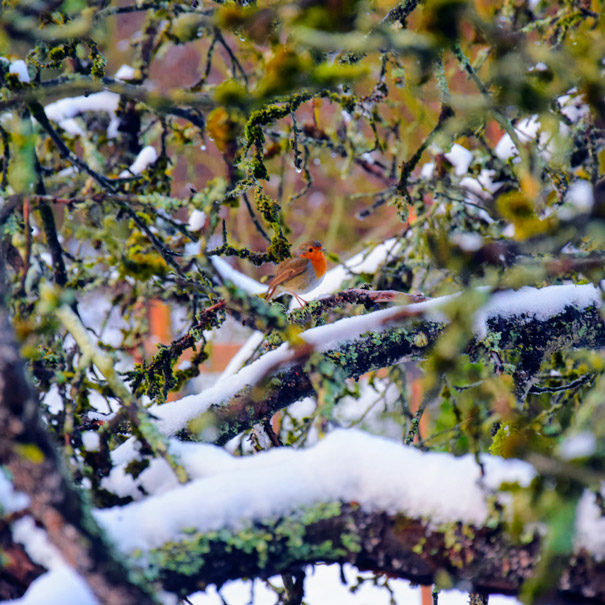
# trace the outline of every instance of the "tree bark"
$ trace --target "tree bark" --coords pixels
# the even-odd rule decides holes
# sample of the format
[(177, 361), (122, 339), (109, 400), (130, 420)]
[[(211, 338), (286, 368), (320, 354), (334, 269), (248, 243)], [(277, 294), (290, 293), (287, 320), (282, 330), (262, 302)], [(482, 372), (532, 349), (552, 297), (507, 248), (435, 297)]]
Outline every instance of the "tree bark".
[[(498, 339), (497, 350), (522, 350), (521, 361), (516, 375), (518, 399), (524, 399), (534, 382), (543, 358), (552, 352), (579, 348), (598, 349), (605, 346), (605, 321), (596, 307), (578, 308), (569, 305), (561, 312), (546, 319), (529, 318), (521, 312), (515, 315), (490, 317), (487, 322), (488, 335)], [(268, 376), (263, 377), (261, 384), (249, 385), (225, 403), (212, 406), (205, 416), (203, 424), (216, 426), (218, 433), (216, 444), (223, 444), (243, 431), (300, 399), (315, 394), (311, 379), (305, 365), (313, 348), (307, 348), (288, 368), (278, 368)], [(447, 327), (445, 323), (416, 319), (403, 315), (406, 326), (397, 325), (380, 332), (369, 332), (349, 342), (343, 343), (324, 353), (323, 357), (339, 368), (346, 377), (357, 378), (363, 374), (408, 359), (424, 358)], [(465, 350), (473, 356), (481, 354), (487, 350), (483, 341), (473, 337)]]
[(0, 569), (0, 599), (4, 600), (21, 598), (31, 582), (45, 572), (45, 568), (31, 560), (23, 546), (14, 542), (9, 521), (13, 522), (12, 518), (0, 520), (0, 551), (2, 555), (2, 565)]
[[(534, 576), (540, 557), (541, 542), (537, 534), (529, 541), (521, 544), (510, 539), (501, 527), (491, 528), (452, 523), (436, 526), (428, 521), (380, 512), (365, 512), (355, 503), (332, 503), (307, 509), (297, 514), (285, 516), (274, 522), (257, 522), (239, 531), (225, 529), (209, 534), (194, 534), (149, 553), (149, 560), (164, 588), (184, 595), (212, 584), (220, 585), (236, 578), (266, 578), (281, 573), (295, 573), (306, 565), (316, 563), (349, 563), (361, 569), (407, 579), (420, 584), (431, 584), (445, 572), (454, 584), (472, 585), (475, 592), (482, 594), (518, 594), (525, 582)], [(605, 603), (605, 563), (596, 561), (585, 551), (570, 559), (561, 578), (555, 600), (591, 599)]]
[(41, 422), (38, 413), (39, 404), (27, 380), (5, 307), (0, 307), (0, 436), (0, 463), (11, 471), (14, 488), (30, 496), (29, 512), (43, 526), (53, 544), (58, 548), (65, 559), (88, 583), (95, 594), (102, 603), (120, 605), (153, 603), (154, 599), (141, 587), (130, 582), (127, 568), (115, 558), (80, 494), (70, 482), (49, 434)]

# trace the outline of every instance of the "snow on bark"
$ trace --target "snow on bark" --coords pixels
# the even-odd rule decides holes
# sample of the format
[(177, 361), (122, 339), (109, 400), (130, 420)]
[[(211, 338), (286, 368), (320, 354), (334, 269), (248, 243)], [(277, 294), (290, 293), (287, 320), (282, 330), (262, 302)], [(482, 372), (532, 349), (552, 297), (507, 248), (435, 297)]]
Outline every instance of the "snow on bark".
[(534, 469), (526, 463), (486, 456), (481, 458), (486, 474), (482, 478), (480, 468), (472, 455), (456, 458), (446, 453), (428, 453), (359, 431), (351, 429), (334, 431), (315, 446), (303, 451), (283, 448), (244, 458), (226, 458), (222, 447), (215, 453), (206, 446), (199, 448), (199, 463), (212, 470), (209, 476), (155, 497), (121, 507), (98, 511), (95, 516), (123, 552), (156, 548), (168, 542), (178, 540), (184, 530), (213, 531), (223, 528), (239, 528), (244, 523), (276, 517), (305, 506), (330, 501), (357, 502), (366, 512), (383, 511), (390, 514), (401, 513), (413, 518), (426, 517), (433, 523), (461, 522), (480, 526), (485, 523), (490, 512), (487, 496), (495, 491), (503, 481), (527, 486), (534, 476)]
[[(283, 447), (247, 457), (231, 457), (221, 448), (188, 443), (188, 464), (201, 478), (157, 496), (120, 507), (96, 511), (96, 518), (123, 553), (137, 556), (138, 564), (170, 590), (182, 592), (239, 577), (263, 577), (288, 570), (291, 564), (340, 561), (429, 584), (441, 570), (447, 570), (453, 582), (471, 581), (479, 591), (516, 593), (534, 573), (540, 557), (540, 526), (528, 527), (525, 541), (511, 540), (502, 522), (510, 518), (510, 496), (498, 490), (502, 483), (527, 487), (537, 473), (529, 463), (483, 455), (479, 458), (484, 472), (471, 454), (458, 458), (446, 453), (429, 453), (352, 429), (334, 431), (315, 446), (302, 451)], [(605, 550), (599, 506), (588, 493), (578, 504), (576, 552), (561, 576), (561, 589), (575, 595), (605, 598), (605, 568), (601, 563)]]
[[(518, 291), (507, 291), (495, 293), (475, 314), (474, 328), (478, 337), (483, 338), (487, 335), (488, 325), (498, 319), (513, 320), (522, 326), (532, 319), (543, 321), (555, 316), (567, 308), (584, 309), (601, 307), (601, 293), (593, 284), (577, 285), (550, 286), (542, 289), (525, 287)], [(289, 344), (285, 343), (276, 349), (264, 355), (229, 378), (198, 394), (185, 397), (176, 401), (152, 407), (150, 412), (158, 417), (160, 430), (165, 433), (171, 435), (186, 427), (189, 421), (209, 409), (211, 405), (227, 401), (245, 387), (256, 384), (269, 373), (293, 364), (296, 351)], [(464, 292), (417, 303), (393, 307), (359, 316), (345, 318), (328, 325), (311, 328), (300, 335), (301, 339), (317, 351), (322, 352), (335, 349), (345, 343), (350, 343), (364, 333), (379, 334), (394, 324), (403, 320), (398, 318), (402, 312), (421, 315), (426, 320), (445, 324), (447, 318), (441, 309), (455, 297), (464, 296)]]

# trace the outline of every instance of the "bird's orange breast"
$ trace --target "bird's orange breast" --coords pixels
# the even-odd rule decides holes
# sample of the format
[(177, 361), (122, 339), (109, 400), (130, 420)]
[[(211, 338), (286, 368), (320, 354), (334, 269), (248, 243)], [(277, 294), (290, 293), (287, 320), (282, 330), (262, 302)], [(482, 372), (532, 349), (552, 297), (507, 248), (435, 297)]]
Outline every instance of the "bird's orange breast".
[(311, 262), (315, 271), (317, 279), (318, 278), (322, 277), (325, 273), (327, 269), (327, 260), (325, 256), (321, 250), (311, 253), (307, 257)]

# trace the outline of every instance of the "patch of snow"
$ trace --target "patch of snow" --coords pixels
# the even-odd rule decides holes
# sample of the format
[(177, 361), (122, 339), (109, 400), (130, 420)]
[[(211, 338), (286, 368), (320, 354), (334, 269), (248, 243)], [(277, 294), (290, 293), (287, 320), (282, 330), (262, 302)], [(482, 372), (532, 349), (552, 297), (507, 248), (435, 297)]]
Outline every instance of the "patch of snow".
[(565, 201), (570, 203), (580, 212), (585, 213), (590, 212), (594, 203), (594, 193), (592, 183), (583, 179), (579, 179), (574, 182), (570, 186), (565, 197)]
[(492, 194), (500, 187), (500, 181), (493, 182), (494, 171), (490, 169), (482, 169), (478, 177), (477, 178), (469, 177), (468, 176), (461, 179), (460, 186), (471, 194), (480, 199), (484, 199), (491, 198)]
[(444, 154), (450, 163), (454, 166), (456, 175), (461, 176), (467, 173), (470, 165), (472, 163), (473, 157), (472, 152), (455, 142), (452, 146), (450, 151)]
[(235, 269), (225, 260), (217, 256), (212, 256), (210, 260), (217, 272), (224, 280), (232, 282), (237, 287), (252, 295), (263, 294), (267, 291), (267, 286), (260, 283)]
[(115, 114), (117, 110), (119, 101), (119, 95), (108, 91), (102, 91), (85, 96), (71, 97), (58, 100), (45, 106), (45, 110), (47, 117), (51, 120), (56, 122), (67, 132), (73, 135), (83, 135), (84, 131), (80, 124), (73, 119), (77, 116), (87, 112), (104, 112), (108, 114), (111, 120), (107, 133), (108, 138), (112, 138), (116, 136), (119, 122)]
[(547, 71), (548, 67), (545, 63), (540, 61), (536, 65), (532, 66), (528, 69), (529, 72), (536, 71)]
[(595, 453), (596, 447), (596, 439), (593, 433), (585, 431), (565, 438), (558, 448), (558, 453), (563, 460), (571, 460), (588, 457)]
[(128, 65), (123, 64), (118, 70), (115, 75), (116, 80), (126, 81), (134, 79), (136, 75), (135, 69)]
[[(102, 480), (102, 487), (121, 497), (131, 496), (135, 501), (140, 499), (147, 494), (159, 495), (173, 489), (179, 485), (173, 470), (163, 458), (156, 458), (134, 479), (125, 469), (132, 456), (128, 457), (123, 455), (128, 448), (122, 448), (117, 456), (111, 456), (114, 467), (109, 475)], [(199, 444), (180, 442), (172, 438), (169, 442), (169, 450), (180, 462), (191, 479), (197, 479), (228, 470), (233, 459), (223, 449), (205, 444)], [(133, 442), (128, 441), (129, 447)]]
[(158, 155), (154, 147), (150, 146), (145, 146), (139, 153), (127, 171), (126, 169), (120, 173), (120, 179), (134, 175), (140, 175), (152, 164), (157, 160)]
[(202, 229), (204, 225), (206, 220), (206, 216), (205, 212), (197, 209), (193, 209), (191, 213), (189, 218), (188, 225), (189, 229), (194, 232)]
[(423, 165), (420, 172), (420, 178), (427, 180), (431, 178), (433, 176), (434, 168), (434, 162), (428, 162), (424, 164)]
[(502, 235), (505, 237), (509, 238), (513, 238), (515, 235), (515, 225), (512, 223), (510, 223), (506, 225), (502, 231)]
[(472, 252), (479, 250), (483, 244), (483, 239), (481, 235), (477, 233), (465, 232), (455, 232), (450, 237), (450, 241), (459, 246), (463, 251)]
[(110, 122), (107, 128), (106, 134), (108, 139), (113, 139), (117, 137), (119, 133), (120, 120), (115, 115), (111, 117)]
[[(521, 143), (527, 142), (536, 138), (540, 127), (540, 122), (537, 114), (518, 122), (514, 127), (517, 135)], [(494, 151), (497, 157), (505, 161), (508, 159), (518, 155), (518, 151), (509, 134), (504, 134), (499, 141)]]
[(63, 177), (73, 176), (73, 175), (77, 174), (77, 169), (73, 166), (68, 166), (57, 173), (58, 176)]
[(81, 436), (84, 448), (86, 451), (93, 452), (99, 451), (100, 447), (100, 437), (96, 432), (92, 431), (84, 431)]
[(23, 509), (28, 506), (30, 501), (29, 496), (21, 492), (16, 491), (8, 477), (6, 475), (4, 469), (0, 466), (0, 516), (6, 513), (12, 513)]
[(375, 160), (370, 153), (366, 152), (361, 155), (362, 160), (363, 160), (369, 164), (371, 165), (375, 164)]
[[(584, 549), (593, 554), (599, 562), (605, 560), (605, 516), (603, 516), (599, 504), (597, 503), (595, 494), (586, 490), (580, 498), (576, 512), (574, 543), (574, 550)], [(601, 487), (601, 495), (605, 497), (605, 490)]]
[(54, 415), (58, 413), (63, 410), (63, 400), (61, 396), (57, 384), (52, 384), (48, 392), (47, 392), (42, 400), (43, 404), (48, 406), (50, 413)]
[[(183, 537), (183, 531), (193, 528), (201, 532), (240, 527), (257, 520), (274, 518), (305, 506), (332, 501), (357, 502), (366, 511), (401, 512), (413, 518), (426, 517), (435, 523), (457, 521), (479, 525), (485, 522), (490, 512), (486, 497), (504, 481), (528, 485), (536, 474), (532, 466), (523, 462), (482, 456), (486, 477), (481, 481), (481, 472), (472, 455), (456, 458), (446, 453), (426, 453), (358, 430), (335, 430), (315, 446), (304, 451), (281, 448), (242, 458), (233, 458), (230, 469), (173, 489), (163, 494), (120, 507), (96, 511), (95, 516), (122, 552), (146, 551)], [(216, 448), (218, 457), (226, 454), (222, 448)]]
[(81, 127), (79, 122), (74, 118), (69, 118), (60, 122), (60, 127), (67, 133), (74, 136), (81, 136), (85, 134), (85, 130)]
[(48, 569), (65, 563), (60, 551), (51, 543), (45, 530), (36, 526), (34, 519), (28, 515), (17, 520), (11, 524), (11, 530), (13, 538), (16, 542), (22, 544), (30, 558), (37, 563)]
[(184, 255), (188, 257), (198, 256), (201, 252), (201, 241), (200, 240), (196, 241), (186, 241), (184, 249)]
[(570, 93), (565, 95), (560, 96), (557, 100), (563, 114), (573, 123), (577, 122), (590, 114), (590, 109), (584, 100), (583, 95), (574, 94), (571, 90)]
[(21, 82), (26, 83), (30, 83), (30, 78), (27, 67), (25, 61), (21, 60), (16, 60), (11, 62), (9, 66), (8, 73), (16, 75)]
[(42, 575), (32, 582), (25, 594), (22, 598), (8, 601), (1, 602), (8, 605), (101, 605), (87, 584), (72, 568), (65, 564), (61, 564), (56, 566), (50, 571)]

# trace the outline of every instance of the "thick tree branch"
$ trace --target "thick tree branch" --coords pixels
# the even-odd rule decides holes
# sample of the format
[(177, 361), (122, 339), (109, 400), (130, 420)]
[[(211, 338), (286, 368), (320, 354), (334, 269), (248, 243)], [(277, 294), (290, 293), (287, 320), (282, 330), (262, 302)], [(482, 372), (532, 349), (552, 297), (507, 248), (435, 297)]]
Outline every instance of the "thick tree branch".
[[(518, 391), (526, 395), (532, 384), (544, 356), (555, 351), (577, 348), (597, 349), (605, 346), (605, 323), (596, 305), (580, 309), (571, 304), (558, 313), (545, 319), (528, 316), (522, 309), (511, 315), (493, 316), (487, 319), (487, 328), (491, 338), (497, 338), (499, 350), (521, 350), (524, 362), (519, 371)], [(248, 385), (224, 404), (214, 405), (205, 415), (202, 425), (215, 425), (218, 431), (215, 442), (221, 444), (281, 409), (302, 398), (314, 394), (310, 376), (305, 366), (310, 349), (303, 358), (296, 361), (290, 359), (287, 368), (281, 364), (262, 376), (260, 384)], [(324, 351), (323, 356), (342, 370), (347, 377), (357, 378), (367, 372), (392, 365), (404, 359), (417, 359), (425, 356), (448, 324), (427, 319), (412, 319), (403, 327), (396, 325), (382, 331), (372, 331)], [(469, 344), (466, 352), (479, 352), (484, 348), (481, 339), (475, 338)], [(410, 317), (405, 311), (398, 324)], [(394, 323), (397, 318), (390, 318), (390, 324)]]
[[(429, 521), (381, 512), (367, 513), (354, 503), (335, 503), (308, 509), (275, 522), (261, 522), (241, 532), (225, 531), (200, 535), (152, 551), (151, 558), (157, 566), (156, 572), (166, 589), (184, 594), (212, 584), (222, 585), (226, 581), (244, 577), (266, 578), (279, 573), (292, 573), (311, 563), (349, 563), (362, 570), (368, 570), (410, 580), (420, 584), (432, 584), (438, 572), (447, 572), (454, 583), (469, 581), (478, 590), (488, 593), (517, 593), (525, 580), (532, 577), (539, 555), (539, 540), (535, 537), (529, 544), (515, 545), (508, 540), (500, 529), (477, 528), (459, 523), (440, 529), (433, 528)], [(605, 566), (592, 562), (590, 588), (598, 587), (605, 599)], [(184, 560), (185, 551), (191, 555), (187, 565), (171, 564), (170, 561)], [(268, 549), (260, 552), (251, 546), (255, 543), (266, 543)], [(249, 544), (236, 545), (244, 534), (248, 534)], [(299, 546), (287, 536), (300, 535), (302, 542)], [(194, 554), (203, 550), (205, 555)]]
[[(222, 450), (199, 444), (188, 444), (188, 463), (203, 476), (189, 484), (116, 509), (98, 511), (96, 516), (124, 553), (143, 552), (142, 564), (148, 577), (159, 580), (166, 589), (182, 594), (240, 577), (267, 577), (280, 573), (295, 573), (306, 564), (321, 562), (351, 563), (357, 567), (429, 584), (445, 571), (454, 583), (471, 583), (477, 592), (517, 594), (538, 572), (543, 547), (539, 527), (515, 529), (524, 539), (513, 538), (507, 531), (510, 501), (497, 497), (502, 481), (522, 489), (530, 485), (536, 470), (524, 462), (481, 456), (481, 468), (471, 455), (460, 458), (442, 453), (423, 453), (414, 448), (355, 431), (335, 431), (311, 449), (294, 451), (287, 447), (250, 458), (227, 458)], [(605, 562), (599, 562), (602, 548), (589, 552), (591, 540), (578, 534), (576, 553), (565, 555), (562, 575), (552, 580), (565, 595), (605, 601)], [(594, 498), (577, 507), (577, 522), (589, 533), (602, 531)], [(172, 510), (167, 519), (157, 517), (161, 510)], [(207, 465), (220, 455), (219, 469)], [(159, 478), (160, 468), (148, 471)]]
[(61, 552), (66, 560), (84, 577), (101, 602), (116, 605), (154, 603), (153, 599), (140, 587), (129, 582), (127, 569), (116, 560), (75, 488), (71, 485), (62, 469), (62, 463), (47, 432), (38, 416), (39, 405), (27, 380), (5, 309), (0, 309), (0, 432), (0, 463), (10, 470), (15, 488), (30, 496), (30, 513), (46, 530), (50, 539)]
[[(165, 588), (184, 594), (212, 584), (222, 585), (226, 581), (244, 577), (269, 577), (278, 573), (295, 572), (310, 563), (349, 563), (362, 570), (369, 570), (426, 585), (433, 584), (438, 573), (446, 572), (454, 584), (470, 583), (476, 591), (487, 594), (499, 593), (516, 594), (522, 589), (523, 583), (533, 577), (540, 557), (540, 541), (536, 535), (529, 543), (521, 544), (511, 541), (501, 529), (479, 528), (458, 523), (441, 529), (434, 527), (429, 521), (384, 513), (366, 513), (353, 503), (334, 503), (331, 507), (319, 508), (273, 523), (259, 523), (249, 530), (248, 540), (269, 546), (260, 553), (248, 545), (236, 545), (243, 532), (224, 532), (194, 537), (190, 540), (170, 545), (152, 553), (152, 559), (162, 566), (157, 572)], [(559, 582), (559, 596), (571, 600), (589, 598), (595, 602), (605, 602), (605, 564), (582, 552), (570, 560)], [(183, 559), (184, 552), (195, 553), (203, 544), (205, 553), (192, 565), (171, 565), (170, 560)], [(302, 537), (302, 545), (298, 547), (287, 539), (287, 534), (295, 532)]]
[(12, 523), (14, 518), (0, 520), (0, 549), (2, 553), (2, 566), (0, 572), (0, 599), (6, 600), (20, 598), (32, 581), (42, 574), (45, 570), (42, 566), (32, 561), (23, 546), (13, 541), (9, 519)]

